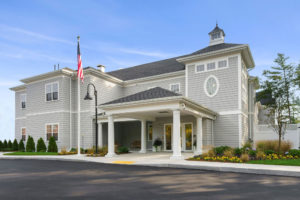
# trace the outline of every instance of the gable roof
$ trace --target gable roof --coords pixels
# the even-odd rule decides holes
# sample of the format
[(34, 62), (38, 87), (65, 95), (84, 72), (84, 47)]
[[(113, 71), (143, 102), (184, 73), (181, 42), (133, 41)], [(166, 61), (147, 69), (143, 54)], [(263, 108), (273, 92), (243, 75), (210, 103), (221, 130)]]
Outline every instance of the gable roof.
[(166, 73), (169, 73), (178, 71), (185, 70), (185, 66), (184, 64), (177, 61), (178, 57), (179, 58), (195, 55), (199, 55), (228, 48), (244, 45), (243, 44), (221, 43), (222, 44), (211, 45), (190, 54), (185, 55), (167, 59), (149, 63), (144, 64), (127, 68), (109, 72), (106, 73), (124, 81), (136, 79), (141, 78), (158, 75)]
[(105, 105), (123, 103), (132, 102), (145, 100), (162, 98), (166, 97), (181, 96), (183, 96), (179, 94), (171, 91), (160, 87), (156, 87), (154, 88), (140, 92), (127, 96), (102, 104), (100, 105)]

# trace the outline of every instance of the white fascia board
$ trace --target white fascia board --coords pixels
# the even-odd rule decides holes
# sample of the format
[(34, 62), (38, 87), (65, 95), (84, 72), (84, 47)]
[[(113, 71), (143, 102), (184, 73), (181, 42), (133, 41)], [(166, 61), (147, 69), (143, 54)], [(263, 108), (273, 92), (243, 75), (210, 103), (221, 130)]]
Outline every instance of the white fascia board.
[(88, 68), (90, 69), (85, 69), (84, 72), (86, 74), (91, 74), (101, 78), (108, 81), (122, 85), (124, 81), (117, 78), (106, 73), (99, 70), (92, 68)]
[(181, 58), (176, 59), (178, 62), (185, 63), (196, 60), (202, 59), (207, 57), (214, 56), (220, 54), (230, 53), (236, 51), (241, 51), (246, 48), (248, 48), (248, 45), (244, 44), (246, 45), (242, 45), (235, 47), (228, 48), (215, 51), (201, 54), (189, 56)]
[(10, 88), (9, 89), (16, 92), (25, 91), (26, 89), (26, 85), (24, 84)]
[(218, 114), (218, 113), (203, 106), (198, 104), (198, 103), (195, 102), (187, 98), (184, 97), (182, 98), (184, 102), (188, 103), (189, 105), (193, 107), (194, 110), (195, 108), (200, 110), (211, 115), (217, 116)]

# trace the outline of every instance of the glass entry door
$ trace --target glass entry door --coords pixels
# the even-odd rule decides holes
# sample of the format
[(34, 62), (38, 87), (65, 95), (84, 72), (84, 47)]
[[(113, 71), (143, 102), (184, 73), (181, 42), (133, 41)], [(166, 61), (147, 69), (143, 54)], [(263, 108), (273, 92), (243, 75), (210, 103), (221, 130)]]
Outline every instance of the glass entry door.
[[(192, 123), (182, 123), (180, 127), (180, 136), (182, 147), (182, 151), (190, 151), (192, 150), (193, 142), (193, 128)], [(172, 124), (165, 124), (164, 127), (164, 142), (165, 150), (172, 150), (172, 134), (173, 136), (172, 128)]]
[(166, 124), (165, 127), (165, 150), (172, 150), (172, 124)]

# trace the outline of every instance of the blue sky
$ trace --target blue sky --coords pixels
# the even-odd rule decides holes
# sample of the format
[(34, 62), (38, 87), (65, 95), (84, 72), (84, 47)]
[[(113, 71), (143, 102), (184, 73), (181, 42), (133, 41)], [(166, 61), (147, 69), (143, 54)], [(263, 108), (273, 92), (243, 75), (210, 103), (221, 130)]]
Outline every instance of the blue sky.
[(278, 52), (284, 53), (290, 57), (290, 62), (298, 63), (300, 59), (300, 28), (299, 24), (300, 14), (300, 1), (281, 1), (277, 0), (267, 1), (201, 1), (155, 0), (149, 1), (131, 0), (121, 1), (66, 0), (62, 1), (54, 0), (36, 0), (19, 1), (12, 0), (1, 2), (0, 11), (0, 58), (1, 62), (0, 89), (0, 139), (14, 139), (14, 93), (7, 88), (20, 84), (20, 79), (53, 70), (53, 65), (59, 63), (61, 67), (68, 67), (76, 69), (76, 36), (81, 35), (81, 45), (82, 61), (84, 66), (95, 66), (99, 64), (105, 65), (109, 71), (180, 55), (198, 50), (208, 45), (209, 39), (207, 33), (213, 29), (217, 20), (220, 27), (224, 29), (226, 36), (225, 41), (232, 43), (244, 43), (249, 44), (257, 67), (251, 71), (251, 75), (261, 76), (262, 71), (272, 65), (274, 59)]

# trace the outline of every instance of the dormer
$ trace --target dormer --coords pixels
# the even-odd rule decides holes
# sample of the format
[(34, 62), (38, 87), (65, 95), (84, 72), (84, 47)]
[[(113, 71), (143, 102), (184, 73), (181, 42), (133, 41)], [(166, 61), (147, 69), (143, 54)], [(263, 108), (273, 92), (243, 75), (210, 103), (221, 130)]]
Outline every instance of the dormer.
[(216, 26), (209, 34), (210, 38), (210, 44), (209, 44), (210, 46), (213, 45), (224, 43), (225, 34), (223, 30), (224, 29), (219, 28), (217, 23)]

